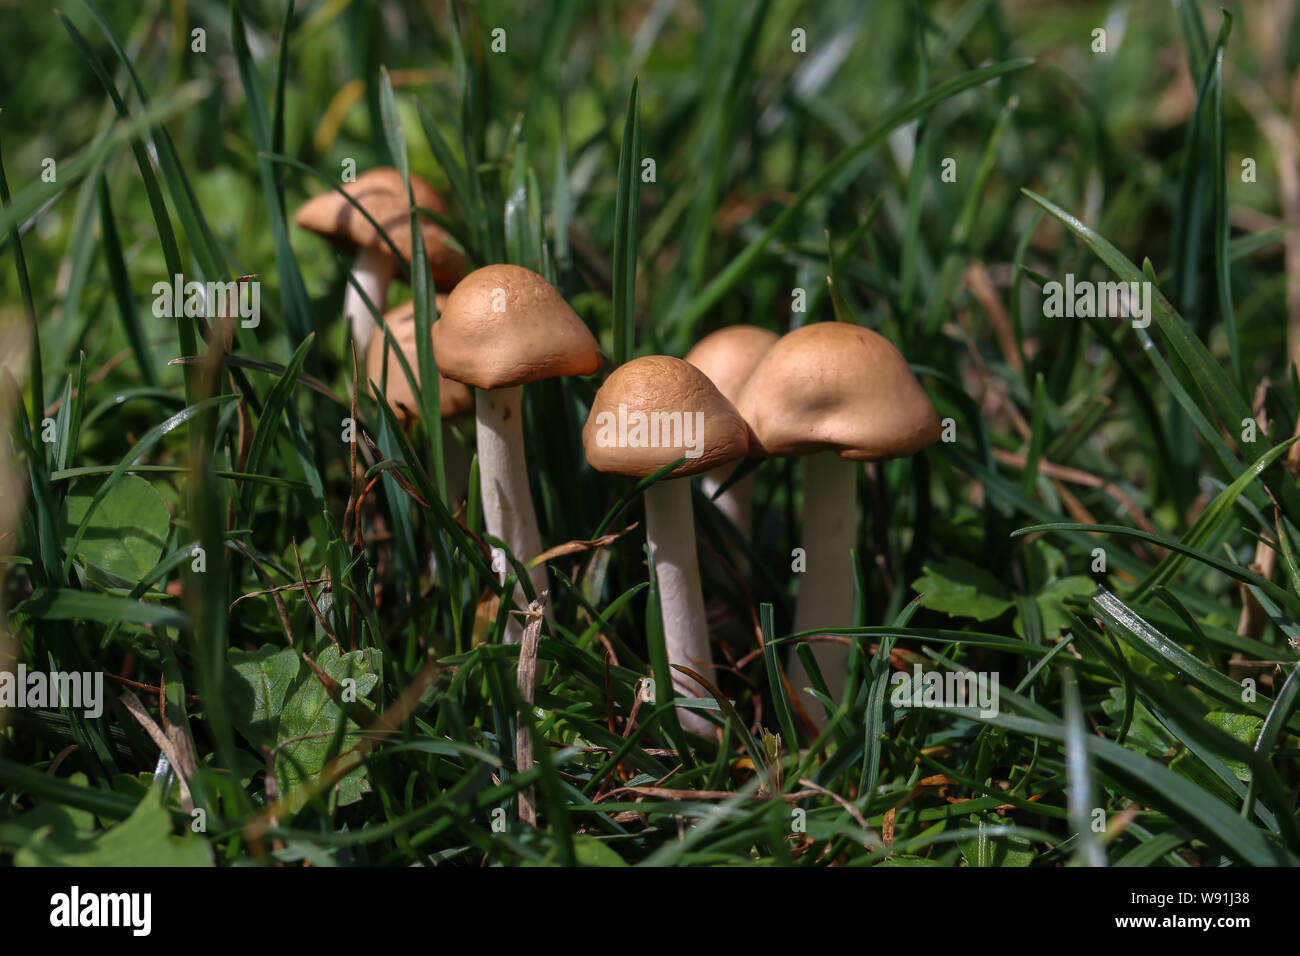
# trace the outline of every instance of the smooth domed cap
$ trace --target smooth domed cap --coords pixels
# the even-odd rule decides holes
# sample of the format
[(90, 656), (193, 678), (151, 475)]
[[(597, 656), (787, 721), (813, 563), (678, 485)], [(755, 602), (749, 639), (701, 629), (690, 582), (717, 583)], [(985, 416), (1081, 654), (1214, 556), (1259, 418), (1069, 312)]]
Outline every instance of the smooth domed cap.
[(759, 452), (772, 456), (794, 457), (831, 449), (847, 459), (867, 461), (908, 457), (938, 440), (941, 429), (935, 410), (901, 353), (888, 340), (872, 330), (844, 322), (821, 322), (804, 326), (783, 336), (761, 361), (742, 391), (736, 406), (753, 429)]
[(776, 333), (756, 326), (741, 324), (722, 328), (704, 337), (685, 355), (685, 360), (702, 371), (728, 400), (735, 404), (744, 385), (765, 354), (780, 339)]
[(688, 459), (668, 477), (677, 478), (699, 473), (745, 456), (749, 447), (749, 429), (741, 415), (700, 370), (680, 359), (666, 356), (647, 356), (630, 361), (614, 371), (597, 392), (582, 436), (588, 462), (598, 471), (642, 478), (688, 454)]
[[(364, 172), (352, 183), (343, 184), (341, 188), (364, 208), (384, 230), (408, 262), (411, 254), (408, 196), (399, 171), (392, 167), (382, 167)], [(299, 207), (295, 215), (296, 224), (340, 243), (368, 247), (391, 256), (392, 251), (375, 227), (335, 190), (329, 190), (312, 198)], [(426, 217), (420, 215), (421, 232), (434, 281), (437, 286), (449, 288), (463, 275), (464, 261), (460, 252), (448, 244), (446, 234)], [(411, 188), (417, 206), (445, 214), (445, 205), (431, 186), (418, 176), (411, 175)]]
[[(385, 348), (386, 337), (380, 332), (372, 337), (366, 360), (366, 377), (378, 385), (384, 384), (384, 366), (387, 365), (386, 400), (402, 421), (418, 415), (419, 405), (401, 365), (393, 353), (393, 347)], [(389, 330), (396, 346), (400, 348), (418, 384), (419, 375), (413, 302), (408, 302), (384, 314), (384, 324)], [(457, 416), (473, 410), (475, 402), (472, 393), (462, 384), (439, 375), (440, 414), (445, 418)], [(440, 294), (435, 297), (439, 309), (444, 308), (446, 296)]]
[(450, 293), (445, 311), (432, 330), (442, 374), (474, 387), (486, 389), (513, 387), (541, 379), (594, 373), (600, 365), (598, 344), (586, 326), (554, 287), (537, 273), (516, 265), (496, 264), (480, 268), (464, 278)]

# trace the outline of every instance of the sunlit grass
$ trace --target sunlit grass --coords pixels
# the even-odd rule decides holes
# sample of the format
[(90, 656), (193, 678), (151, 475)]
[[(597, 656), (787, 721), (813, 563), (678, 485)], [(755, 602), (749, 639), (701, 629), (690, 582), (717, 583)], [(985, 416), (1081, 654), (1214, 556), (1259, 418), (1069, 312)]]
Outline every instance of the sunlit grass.
[[(95, 719), (70, 706), (0, 710), (0, 859), (34, 863), (149, 811), (156, 790), (181, 835), (204, 810), (204, 828), (165, 862), (832, 865), (1297, 864), (1296, 818), (1300, 503), (1294, 479), (1300, 392), (1289, 368), (1279, 157), (1260, 128), (1286, 113), (1294, 58), (1265, 63), (1240, 10), (1221, 30), (1218, 7), (1139, 5), (1119, 28), (1102, 7), (970, 2), (927, 5), (729, 1), (703, 4), (353, 5), (297, 9), (277, 3), (190, 5), (190, 22), (167, 24), (161, 3), (101, 12), (87, 2), (56, 16), (0, 10), (0, 165), (0, 329), (11, 420), (9, 466), (26, 504), (0, 513), (10, 644), (30, 669), (105, 673), (111, 704)], [(832, 636), (853, 641), (845, 696), (833, 701), (794, 622), (802, 466), (779, 458), (755, 464), (754, 531), (747, 540), (697, 488), (693, 502), (721, 699), (695, 703), (718, 722), (717, 740), (687, 734), (672, 703), (642, 691), (672, 684), (640, 501), (647, 485), (588, 468), (579, 435), (602, 377), (633, 356), (683, 353), (709, 330), (744, 321), (777, 331), (826, 319), (858, 323), (889, 337), (912, 364), (949, 434), (924, 454), (860, 471), (857, 611)], [(426, 177), (448, 203), (438, 221), (475, 266), (504, 261), (532, 267), (560, 290), (603, 346), (603, 372), (525, 386), (526, 455), (551, 582), (533, 707), (518, 698), (518, 647), (503, 642), (516, 581), (534, 598), (524, 554), (497, 580), (477, 488), (452, 501), (448, 440), (474, 454), (473, 417), (440, 427), (436, 388), (425, 388), (412, 425), (360, 377), (340, 313), (349, 259), (292, 224), (292, 210), (352, 165)], [(1085, 281), (1153, 282), (1151, 322), (1044, 316), (1041, 287), (1070, 273)], [(153, 284), (174, 277), (260, 281), (261, 322), (155, 315)], [(997, 675), (1000, 714), (897, 706), (896, 676), (914, 667)], [(422, 340), (437, 315), (429, 264), (417, 254), (375, 315), (411, 297)], [(160, 748), (139, 717), (173, 728), (172, 773), (154, 777)], [(805, 661), (814, 691), (783, 691), (791, 654)], [(392, 373), (437, 382), (432, 348)], [(23, 52), (37, 47), (60, 67), (37, 84)], [(515, 764), (520, 721), (536, 762)], [(525, 793), (538, 811), (535, 829), (516, 816)], [(1105, 22), (1111, 47), (1095, 53), (1092, 29)]]

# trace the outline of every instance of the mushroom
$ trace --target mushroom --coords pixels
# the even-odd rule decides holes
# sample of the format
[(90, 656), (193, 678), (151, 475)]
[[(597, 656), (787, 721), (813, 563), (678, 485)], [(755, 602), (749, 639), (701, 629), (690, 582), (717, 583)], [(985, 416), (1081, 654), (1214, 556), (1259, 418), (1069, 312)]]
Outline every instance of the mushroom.
[[(416, 327), (413, 302), (408, 302), (384, 314), (384, 324), (394, 341), (390, 347), (388, 337), (381, 334), (374, 337), (368, 350), (366, 362), (366, 375), (369, 380), (385, 386), (385, 398), (401, 424), (418, 416), (419, 404), (400, 362), (391, 354), (394, 347), (401, 350), (418, 385), (420, 380), (416, 347)], [(470, 390), (462, 384), (439, 374), (439, 400), (442, 434), (443, 463), (447, 479), (448, 504), (453, 507), (466, 496), (470, 462), (467, 454), (451, 430), (450, 421), (474, 409), (474, 399)], [(438, 293), (436, 300), (439, 311), (444, 309), (447, 296)]]
[[(523, 562), (541, 553), (541, 542), (528, 480), (523, 432), (521, 386), (545, 378), (593, 374), (601, 364), (596, 339), (555, 288), (537, 273), (520, 266), (497, 264), (475, 270), (457, 284), (432, 332), (441, 375), (476, 388), (476, 433), (484, 520), (488, 534), (499, 538)], [(546, 587), (546, 568), (541, 564), (530, 571), (530, 578), (539, 592)], [(513, 617), (505, 635), (508, 642), (517, 643), (523, 629)]]
[[(704, 337), (684, 356), (686, 361), (702, 371), (729, 402), (735, 403), (745, 383), (766, 352), (778, 341), (777, 333), (752, 325), (739, 324), (722, 328)], [(702, 490), (745, 538), (750, 535), (753, 475), (748, 475), (715, 498), (716, 492), (733, 472), (736, 465), (730, 463), (703, 474), (701, 481)], [(735, 554), (737, 565), (744, 574), (743, 555)]]
[[(737, 410), (699, 369), (680, 359), (661, 355), (634, 359), (615, 370), (596, 393), (582, 436), (587, 460), (598, 471), (642, 478), (685, 456), (689, 460), (645, 491), (646, 539), (656, 569), (664, 634), (669, 663), (686, 665), (715, 683), (696, 549), (691, 491), (687, 476), (716, 469), (748, 454), (750, 430)], [(701, 713), (683, 712), (681, 726), (696, 733), (711, 734), (713, 726)], [(681, 672), (673, 672), (674, 688), (688, 695), (693, 682)]]
[[(295, 224), (319, 234), (344, 247), (357, 250), (350, 274), (378, 312), (384, 309), (389, 284), (398, 272), (398, 261), (377, 229), (351, 204), (334, 189), (311, 198), (296, 210)], [(408, 194), (400, 172), (391, 166), (369, 170), (341, 187), (375, 220), (409, 263), (411, 252)], [(448, 242), (444, 231), (425, 218), (420, 218), (421, 232), (435, 287), (451, 289), (463, 273), (463, 256)], [(343, 311), (350, 323), (354, 339), (364, 353), (377, 323), (362, 297), (350, 281), (345, 290)], [(413, 174), (409, 178), (416, 205), (442, 214), (446, 209), (441, 199), (429, 184)]]
[[(888, 340), (871, 330), (843, 322), (820, 322), (801, 327), (782, 337), (766, 354), (742, 390), (736, 406), (752, 428), (762, 455), (804, 458), (803, 549), (808, 566), (799, 583), (794, 632), (853, 625), (855, 575), (850, 553), (857, 541), (857, 462), (879, 461), (910, 456), (938, 440), (941, 426), (931, 403), (901, 353)], [(815, 642), (812, 652), (835, 701), (842, 697), (849, 649), (840, 643)], [(796, 655), (791, 665), (791, 680), (794, 687), (806, 686), (808, 676)], [(823, 727), (826, 719), (817, 708), (816, 726)]]

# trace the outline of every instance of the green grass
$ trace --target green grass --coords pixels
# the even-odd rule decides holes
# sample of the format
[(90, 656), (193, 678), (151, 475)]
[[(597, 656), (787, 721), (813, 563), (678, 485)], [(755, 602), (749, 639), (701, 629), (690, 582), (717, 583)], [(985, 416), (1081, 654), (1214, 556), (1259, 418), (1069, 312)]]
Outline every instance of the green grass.
[[(1289, 467), (1300, 387), (1288, 363), (1284, 202), (1261, 101), (1284, 117), (1300, 52), (1300, 15), (1265, 49), (1250, 4), (1134, 4), (1115, 21), (1104, 4), (794, 2), (641, 3), (297, 4), (274, 0), (97, 6), (80, 0), (61, 12), (0, 8), (0, 330), (7, 430), (0, 502), (6, 620), (0, 664), (104, 674), (110, 704), (98, 718), (70, 706), (0, 710), (0, 862), (113, 862), (125, 820), (169, 813), (177, 841), (132, 850), (160, 862), (380, 865), (1294, 865), (1299, 862), (1300, 496)], [(631, 357), (683, 352), (713, 328), (746, 321), (778, 331), (831, 318), (877, 329), (904, 351), (955, 440), (861, 472), (858, 613), (831, 632), (856, 642), (845, 696), (832, 701), (793, 620), (801, 467), (776, 459), (756, 466), (754, 537), (746, 541), (697, 490), (695, 504), (706, 593), (718, 610), (719, 699), (695, 703), (718, 720), (718, 741), (686, 734), (671, 703), (638, 700), (643, 679), (670, 686), (655, 576), (644, 546), (639, 483), (593, 472), (578, 437), (602, 376)], [(426, 177), (448, 202), (440, 222), (475, 265), (512, 261), (543, 273), (591, 327), (608, 361), (598, 376), (528, 385), (524, 413), (534, 497), (546, 547), (617, 535), (554, 559), (534, 710), (521, 712), (502, 596), (529, 577), (519, 554), (503, 587), (489, 568), (478, 492), (451, 502), (432, 348), (419, 350), (421, 423), (409, 428), (355, 372), (341, 307), (348, 262), (291, 221), (293, 210), (351, 163)], [(234, 328), (228, 352), (206, 318), (154, 316), (154, 282), (259, 277), (261, 324)], [(1041, 285), (1076, 278), (1153, 282), (1152, 323), (1044, 317)], [(895, 707), (891, 677), (913, 667), (997, 674), (1000, 713)], [(159, 749), (118, 696), (129, 688), (173, 737), (200, 829), (172, 775), (154, 778)], [(417, 253), (386, 305), (414, 298), (419, 329), (436, 319), (433, 278)], [(816, 688), (799, 705), (830, 718), (816, 737), (784, 694), (778, 668), (799, 654)], [(537, 759), (522, 770), (513, 753), (521, 715)], [(740, 578), (718, 556), (741, 547), (751, 570)], [(536, 830), (516, 818), (523, 792), (535, 794)], [(456, 422), (448, 439), (473, 448), (473, 422)], [(1109, 51), (1093, 53), (1091, 29), (1106, 23)]]

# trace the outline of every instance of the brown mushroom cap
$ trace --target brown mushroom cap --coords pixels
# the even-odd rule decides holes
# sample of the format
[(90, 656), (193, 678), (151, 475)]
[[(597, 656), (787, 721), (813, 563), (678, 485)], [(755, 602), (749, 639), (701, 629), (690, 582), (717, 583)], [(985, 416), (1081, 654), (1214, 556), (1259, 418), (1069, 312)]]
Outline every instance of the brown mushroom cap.
[(938, 440), (941, 427), (934, 409), (901, 353), (888, 340), (871, 330), (841, 321), (811, 323), (787, 334), (767, 353), (744, 386), (736, 406), (753, 429), (760, 451), (771, 456), (792, 457), (830, 450), (849, 460), (869, 461), (908, 457)]
[(700, 369), (729, 401), (735, 404), (745, 383), (764, 355), (780, 338), (775, 332), (752, 325), (741, 324), (725, 327), (707, 335), (692, 347), (684, 360)]
[[(703, 413), (699, 431), (691, 433), (691, 444), (698, 442), (700, 456), (688, 459), (668, 477), (677, 478), (703, 472), (747, 455), (750, 430), (736, 409), (700, 370), (680, 359), (666, 356), (647, 356), (630, 361), (614, 371), (597, 392), (582, 436), (588, 463), (598, 471), (642, 478), (684, 456), (688, 450), (684, 434), (685, 416)], [(619, 406), (624, 406), (629, 424), (626, 444), (618, 443)], [(680, 413), (683, 428), (664, 427), (665, 418), (654, 419), (655, 413)], [(636, 413), (642, 413), (648, 426), (639, 439), (632, 431)], [(648, 446), (657, 437), (661, 447)], [(665, 447), (664, 438), (677, 442)], [(694, 430), (697, 419), (692, 418), (690, 427)]]
[[(384, 366), (387, 365), (387, 385), (385, 398), (401, 422), (418, 415), (419, 405), (400, 363), (393, 353), (393, 347), (385, 349), (385, 335), (377, 332), (371, 341), (366, 360), (366, 376), (377, 384), (383, 383)], [(391, 333), (395, 343), (402, 351), (418, 384), (419, 375), (413, 302), (408, 302), (385, 313), (384, 323)], [(475, 406), (473, 395), (464, 385), (439, 375), (440, 414), (445, 418), (454, 417), (472, 411)], [(439, 294), (435, 298), (440, 311), (444, 307), (446, 296)]]
[[(365, 171), (352, 183), (343, 184), (342, 189), (362, 206), (383, 229), (408, 262), (412, 253), (407, 192), (399, 171), (392, 167), (382, 167)], [(392, 250), (371, 223), (336, 191), (330, 190), (309, 199), (294, 214), (297, 225), (315, 232), (338, 243), (372, 248), (391, 256)], [(448, 244), (446, 234), (426, 217), (420, 216), (421, 231), (434, 282), (439, 287), (451, 288), (463, 274), (464, 262), (460, 252)], [(445, 214), (445, 205), (431, 186), (421, 178), (411, 174), (411, 186), (416, 205)]]
[(598, 345), (591, 333), (555, 288), (539, 274), (517, 265), (493, 264), (474, 271), (457, 284), (432, 332), (442, 374), (477, 388), (490, 389), (511, 387), (546, 378), (593, 374), (600, 365)]

